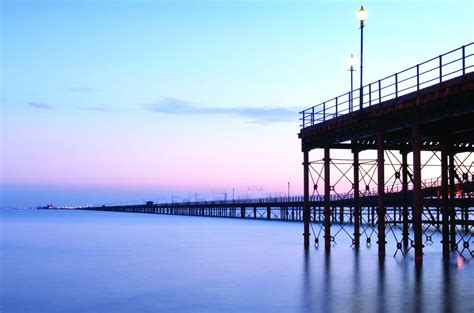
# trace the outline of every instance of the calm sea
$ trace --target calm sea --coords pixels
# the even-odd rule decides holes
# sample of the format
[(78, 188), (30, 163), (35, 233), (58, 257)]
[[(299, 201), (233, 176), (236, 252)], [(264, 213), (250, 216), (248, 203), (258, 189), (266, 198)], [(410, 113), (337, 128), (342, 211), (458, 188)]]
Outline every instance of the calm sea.
[(1, 312), (268, 312), (474, 312), (474, 258), (470, 262), (454, 256), (448, 265), (442, 265), (440, 247), (427, 250), (422, 270), (416, 270), (412, 256), (404, 258), (399, 254), (394, 258), (391, 249), (383, 265), (378, 262), (376, 245), (355, 251), (341, 238), (327, 256), (322, 248), (313, 247), (305, 254), (302, 245), (302, 224), (296, 223), (196, 217), (171, 216), (105, 212), (71, 211), (1, 210), (1, 282), (0, 288)]

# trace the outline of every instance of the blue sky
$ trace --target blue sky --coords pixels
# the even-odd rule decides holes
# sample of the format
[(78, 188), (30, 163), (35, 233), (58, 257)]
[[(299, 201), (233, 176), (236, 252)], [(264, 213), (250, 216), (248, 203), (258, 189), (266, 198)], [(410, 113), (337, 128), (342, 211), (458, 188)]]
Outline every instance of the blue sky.
[(287, 181), (291, 182), (295, 193), (301, 193), (302, 174), (300, 145), (297, 138), (299, 111), (345, 92), (349, 89), (349, 74), (346, 69), (346, 59), (351, 52), (359, 58), (359, 29), (355, 13), (362, 3), (369, 13), (364, 34), (364, 82), (370, 82), (470, 42), (474, 39), (474, 1), (122, 1), (7, 1), (2, 1), (1, 22), (1, 168), (2, 206), (43, 204), (47, 201), (59, 204), (87, 204), (147, 198), (169, 198), (173, 193), (183, 198), (196, 191), (203, 197), (211, 197), (218, 190), (246, 195), (253, 185), (263, 186), (264, 193), (286, 193)]

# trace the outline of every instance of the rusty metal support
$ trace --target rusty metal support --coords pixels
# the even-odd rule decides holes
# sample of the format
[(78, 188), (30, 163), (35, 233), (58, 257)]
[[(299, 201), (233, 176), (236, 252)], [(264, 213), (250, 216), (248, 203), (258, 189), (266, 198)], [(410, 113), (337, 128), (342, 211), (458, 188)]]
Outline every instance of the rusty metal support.
[(379, 130), (377, 134), (376, 145), (377, 143), (377, 164), (378, 182), (377, 180), (378, 188), (377, 202), (378, 232), (378, 250), (379, 258), (385, 258), (385, 216), (386, 210), (384, 200), (385, 179), (384, 170), (384, 140), (383, 131)]
[(412, 129), (412, 138), (413, 160), (413, 204), (412, 217), (414, 233), (415, 257), (415, 262), (421, 263), (423, 259), (422, 225), (422, 211), (423, 209), (421, 195), (421, 139), (420, 126), (419, 124), (415, 124)]
[(449, 174), (449, 200), (450, 198), (449, 205), (450, 227), (450, 247), (453, 252), (456, 248), (456, 232), (455, 209), (454, 201), (455, 197), (455, 177), (456, 173), (455, 171), (454, 152), (449, 154), (449, 170), (448, 168)]
[(304, 212), (303, 213), (304, 231), (303, 236), (304, 234), (304, 248), (307, 249), (309, 248), (309, 243), (310, 231), (309, 229), (310, 217), (309, 196), (309, 164), (308, 157), (309, 153), (308, 151), (304, 151), (304, 159), (303, 163), (304, 171), (304, 209), (303, 207)]
[(354, 246), (359, 248), (360, 244), (360, 215), (359, 192), (359, 150), (353, 150), (353, 181), (354, 189), (353, 187), (354, 195)]
[(442, 203), (442, 244), (443, 258), (448, 261), (450, 252), (449, 249), (449, 209), (448, 186), (448, 158), (446, 148), (446, 146), (443, 146), (441, 152), (441, 181)]
[(324, 217), (325, 243), (325, 247), (326, 251), (330, 251), (331, 234), (331, 230), (330, 228), (331, 224), (330, 195), (330, 150), (327, 146), (324, 150)]
[(408, 151), (401, 151), (402, 157), (402, 184), (403, 202), (403, 206), (402, 217), (403, 215), (402, 224), (402, 239), (404, 248), (406, 249), (408, 248), (409, 234), (409, 226), (408, 217), (409, 213), (408, 210), (408, 163), (407, 159)]

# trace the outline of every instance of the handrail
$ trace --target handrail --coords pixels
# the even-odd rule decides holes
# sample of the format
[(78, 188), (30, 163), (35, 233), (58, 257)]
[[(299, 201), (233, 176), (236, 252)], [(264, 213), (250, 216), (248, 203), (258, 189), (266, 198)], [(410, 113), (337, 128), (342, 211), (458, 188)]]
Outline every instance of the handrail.
[[(271, 203), (283, 203), (291, 207), (293, 205), (298, 205), (304, 201), (304, 196), (302, 195), (289, 196), (270, 196), (258, 198), (240, 198), (233, 200), (214, 200), (192, 201), (170, 202), (151, 203), (149, 206), (147, 203), (129, 205), (125, 204), (111, 204), (77, 207), (80, 208), (102, 207), (106, 208), (115, 207), (134, 207), (139, 208), (151, 206), (152, 207), (165, 207), (176, 208), (188, 206), (214, 206), (221, 205), (226, 206), (255, 205), (262, 204), (267, 205)], [(394, 184), (394, 181), (389, 181), (383, 190), (387, 195), (396, 194), (403, 192), (403, 186), (400, 184)], [(422, 189), (437, 188), (441, 188), (441, 179), (439, 177), (422, 180)], [(354, 195), (353, 190), (348, 192), (339, 194), (335, 193), (330, 193), (330, 200), (333, 201), (348, 200), (353, 199)], [(375, 187), (371, 188), (367, 187), (365, 190), (360, 189), (360, 196), (363, 197), (378, 195), (378, 188)], [(314, 194), (310, 196), (310, 202), (324, 202), (324, 195), (320, 194)], [(467, 178), (455, 183), (457, 185), (474, 181)], [(413, 184), (410, 182), (407, 186), (407, 191), (413, 191)], [(456, 188), (456, 193), (453, 197), (457, 198), (462, 197), (462, 193), (458, 194)]]
[[(366, 85), (348, 92), (304, 110), (300, 112), (301, 129), (322, 123), (346, 114), (351, 114), (351, 113), (391, 99), (396, 99), (401, 96), (436, 84), (441, 83), (447, 79), (462, 76), (474, 71), (474, 42), (452, 50), (443, 54), (420, 63)], [(363, 102), (361, 108), (358, 100), (363, 95)]]

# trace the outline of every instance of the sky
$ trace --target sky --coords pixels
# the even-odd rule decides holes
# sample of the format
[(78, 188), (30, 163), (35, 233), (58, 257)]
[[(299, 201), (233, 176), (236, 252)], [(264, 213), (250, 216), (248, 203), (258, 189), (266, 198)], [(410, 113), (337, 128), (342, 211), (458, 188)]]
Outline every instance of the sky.
[(302, 194), (302, 154), (299, 139), (299, 111), (349, 91), (351, 81), (345, 60), (352, 53), (359, 58), (360, 34), (356, 11), (363, 4), (368, 13), (364, 35), (364, 82), (371, 82), (474, 41), (474, 1), (324, 1), (270, 0), (250, 1), (201, 1), (197, 0), (155, 1), (76, 0), (44, 1), (3, 0), (1, 4), (0, 107), (1, 122), (0, 163), (0, 206), (73, 205), (140, 202), (145, 200), (164, 201), (232, 197), (287, 195), (289, 182), (291, 194)]

